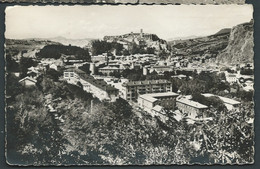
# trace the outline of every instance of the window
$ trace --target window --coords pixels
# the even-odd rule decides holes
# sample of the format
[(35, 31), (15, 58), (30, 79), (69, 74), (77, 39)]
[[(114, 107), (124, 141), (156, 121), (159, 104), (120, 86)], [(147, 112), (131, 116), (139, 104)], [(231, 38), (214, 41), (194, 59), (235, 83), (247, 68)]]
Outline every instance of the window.
[(69, 73), (64, 73), (64, 77), (69, 77)]

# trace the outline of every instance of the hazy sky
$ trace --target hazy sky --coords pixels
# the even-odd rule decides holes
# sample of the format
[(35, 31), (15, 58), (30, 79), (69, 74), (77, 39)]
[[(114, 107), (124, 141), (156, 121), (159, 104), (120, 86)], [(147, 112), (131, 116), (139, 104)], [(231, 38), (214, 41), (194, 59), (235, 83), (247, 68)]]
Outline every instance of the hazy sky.
[(92, 5), (90, 6), (22, 6), (8, 7), (6, 10), (6, 31), (5, 36), (8, 38), (48, 38), (60, 36), (73, 39), (94, 38), (102, 38), (106, 35), (118, 35), (132, 32), (139, 32), (141, 27), (145, 33), (155, 33), (161, 38), (166, 39), (170, 39), (178, 37), (201, 36), (213, 34), (224, 28), (230, 28), (241, 23), (248, 22), (252, 19), (253, 9), (252, 5), (160, 5), (152, 5), (148, 6), (144, 5), (122, 5), (118, 6), (102, 5)]

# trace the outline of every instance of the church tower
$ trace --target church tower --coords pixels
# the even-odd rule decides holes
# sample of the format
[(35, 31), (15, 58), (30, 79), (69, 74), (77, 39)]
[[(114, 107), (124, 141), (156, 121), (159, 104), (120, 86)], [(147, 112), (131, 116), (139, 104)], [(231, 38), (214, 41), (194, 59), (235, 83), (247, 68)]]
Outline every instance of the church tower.
[(140, 32), (140, 37), (143, 38), (143, 29), (141, 29)]

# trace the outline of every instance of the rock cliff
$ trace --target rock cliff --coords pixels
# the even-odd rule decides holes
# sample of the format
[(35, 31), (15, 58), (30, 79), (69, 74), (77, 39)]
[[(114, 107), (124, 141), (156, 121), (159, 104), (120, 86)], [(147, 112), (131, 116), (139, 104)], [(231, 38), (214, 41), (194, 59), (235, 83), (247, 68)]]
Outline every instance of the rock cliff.
[(221, 52), (217, 55), (217, 61), (221, 63), (235, 63), (233, 64), (240, 63), (248, 63), (248, 62), (252, 63), (254, 54), (253, 49), (254, 44), (253, 41), (253, 21), (251, 21), (251, 22), (238, 25), (232, 28), (231, 31), (227, 47)]

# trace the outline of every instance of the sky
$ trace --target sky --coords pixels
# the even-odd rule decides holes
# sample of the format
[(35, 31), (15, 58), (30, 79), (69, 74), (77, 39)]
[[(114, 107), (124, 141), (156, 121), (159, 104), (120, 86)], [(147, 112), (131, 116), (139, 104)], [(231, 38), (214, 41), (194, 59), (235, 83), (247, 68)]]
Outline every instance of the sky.
[(248, 22), (252, 19), (253, 9), (252, 5), (121, 5), (117, 6), (107, 5), (101, 5), (79, 6), (23, 6), (7, 7), (6, 12), (6, 30), (5, 34), (6, 38), (18, 39), (33, 38), (51, 38), (61, 36), (70, 39), (78, 39), (91, 38), (100, 39), (107, 35), (119, 35), (134, 32), (139, 32), (142, 28), (144, 33), (152, 33), (156, 34), (161, 38), (166, 40), (194, 36), (205, 36), (213, 34), (224, 28), (230, 28), (241, 23)]

